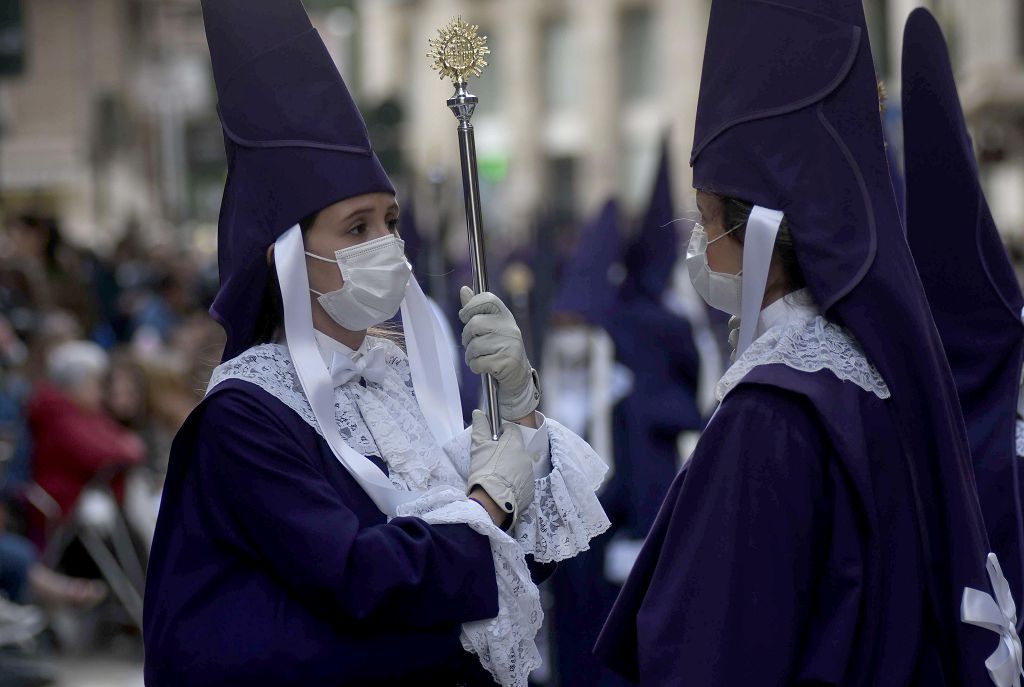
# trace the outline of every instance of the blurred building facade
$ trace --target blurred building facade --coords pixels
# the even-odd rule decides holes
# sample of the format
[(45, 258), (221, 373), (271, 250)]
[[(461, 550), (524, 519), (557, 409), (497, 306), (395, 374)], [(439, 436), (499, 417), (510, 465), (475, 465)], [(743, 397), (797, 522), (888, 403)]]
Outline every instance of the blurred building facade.
[(962, 102), (970, 124), (988, 198), (995, 220), (1006, 238), (1018, 249), (1024, 246), (1024, 3), (1019, 0), (987, 0), (983, 2), (968, 0), (945, 0), (938, 9), (953, 50)]
[[(443, 107), (451, 86), (431, 77), (425, 56), (427, 38), (449, 18), (460, 14), (487, 34), (493, 53), (484, 76), (470, 85), (482, 100), (475, 120), (491, 229), (518, 232), (539, 207), (562, 216), (588, 216), (610, 195), (621, 197), (627, 210), (637, 210), (650, 184), (660, 137), (670, 132), (676, 175), (677, 208), (693, 209), (688, 162), (710, 0), (360, 0), (356, 5), (360, 42), (357, 60), (362, 94), (371, 100), (398, 97), (405, 108), (404, 148), (410, 165), (419, 175), (457, 170), (454, 123)], [(1016, 0), (864, 0), (876, 62), (889, 94), (887, 121), (890, 136), (899, 146), (899, 65), (904, 21), (914, 6), (929, 6), (941, 19), (950, 41), (992, 208), (1007, 234), (1024, 238), (1024, 3)]]
[(520, 232), (540, 208), (559, 219), (588, 215), (611, 195), (619, 195), (627, 209), (637, 210), (649, 189), (661, 139), (670, 132), (681, 190), (689, 185), (686, 170), (707, 20), (709, 0), (440, 0), (361, 0), (357, 5), (361, 41), (359, 65), (361, 91), (370, 99), (402, 97), (407, 124), (404, 140), (410, 166), (421, 174), (458, 171), (455, 121), (444, 105), (452, 87), (430, 72), (426, 41), (449, 19), (460, 14), (487, 35), (492, 52), (483, 77), (470, 83), (481, 101), (475, 119), (489, 230)]
[[(693, 209), (688, 162), (710, 0), (304, 0), (313, 20), (361, 103), (383, 161), (404, 185), (429, 190), (431, 179), (452, 202), (449, 221), (456, 226), (461, 214), (455, 121), (444, 104), (452, 89), (428, 69), (427, 39), (456, 14), (480, 26), (492, 49), (489, 68), (470, 86), (482, 99), (475, 119), (488, 230), (515, 239), (526, 236), (539, 211), (564, 221), (592, 214), (608, 196), (618, 196), (628, 212), (639, 209), (651, 181), (661, 138), (669, 133), (675, 169), (677, 208)], [(101, 248), (110, 245), (132, 220), (165, 239), (199, 236), (211, 244), (225, 166), (198, 0), (22, 0), (27, 40), (25, 73), (0, 81), (0, 188), (6, 209), (45, 209), (60, 216), (73, 239)], [(993, 209), (1004, 231), (1024, 237), (1024, 8), (1019, 0), (865, 0), (879, 71), (889, 86), (891, 133), (898, 139), (899, 58), (903, 20), (915, 5), (927, 4), (937, 13), (949, 36)]]

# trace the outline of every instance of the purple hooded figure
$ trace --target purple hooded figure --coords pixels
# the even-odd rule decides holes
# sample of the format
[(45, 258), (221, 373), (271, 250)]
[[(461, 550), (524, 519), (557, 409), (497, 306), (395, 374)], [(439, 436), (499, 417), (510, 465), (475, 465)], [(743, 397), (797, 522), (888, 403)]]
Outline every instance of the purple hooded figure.
[(940, 27), (928, 10), (921, 8), (911, 13), (903, 33), (902, 90), (908, 212), (907, 235), (953, 375), (967, 428), (980, 502), (993, 551), (997, 553), (1018, 604), (1024, 597), (1024, 523), (1022, 519), (1024, 434), (1019, 402), (1022, 361), (1024, 357), (1024, 325), (1021, 320), (1024, 297), (983, 194), (971, 141), (961, 107), (946, 45)]
[(622, 240), (619, 229), (620, 209), (617, 200), (609, 199), (602, 207), (597, 217), (585, 227), (577, 247), (568, 260), (559, 279), (559, 288), (551, 307), (552, 315), (561, 314), (579, 318), (592, 326), (605, 327), (615, 304), (618, 288), (614, 273), (622, 258)]
[[(407, 260), (393, 188), (373, 152), (361, 115), (299, 0), (203, 0), (202, 5), (218, 94), (229, 168), (219, 226), (220, 289), (211, 311), (228, 332), (224, 361), (215, 369), (205, 397), (185, 422), (172, 446), (148, 572), (144, 611), (145, 675), (149, 687), (430, 684), (524, 686), (540, 655), (533, 641), (543, 615), (537, 585), (559, 561), (574, 556), (608, 525), (595, 493), (604, 465), (583, 440), (537, 412), (539, 386), (513, 316), (493, 294), (463, 295), (463, 340), (471, 368), (499, 379), (498, 400), (506, 420), (495, 442), (481, 413), (467, 429), (462, 419), (453, 351)], [(401, 310), (403, 338), (378, 329)]]
[(954, 384), (904, 235), (887, 168), (874, 70), (861, 0), (713, 0), (702, 74), (691, 163), (704, 225), (692, 234), (686, 260), (694, 286), (712, 306), (742, 317), (735, 362), (718, 384), (719, 408), (669, 494), (596, 646), (606, 664), (643, 685), (1012, 685), (1020, 671), (1020, 645), (1013, 626), (1014, 609), (996, 557), (990, 553), (973, 481), (968, 444)]
[[(544, 340), (543, 374), (546, 380), (544, 410), (557, 416), (580, 433), (605, 460), (620, 456), (613, 438), (622, 395), (628, 391), (629, 374), (614, 358), (614, 346), (606, 329), (614, 318), (622, 276), (621, 210), (616, 199), (609, 199), (585, 226), (575, 248), (563, 269)], [(549, 585), (553, 596), (552, 645), (552, 666), (561, 684), (603, 687), (625, 684), (621, 678), (593, 660), (591, 649), (619, 588), (606, 578), (607, 537), (601, 537), (586, 553), (560, 565)], [(615, 529), (634, 510), (606, 488), (601, 499)]]

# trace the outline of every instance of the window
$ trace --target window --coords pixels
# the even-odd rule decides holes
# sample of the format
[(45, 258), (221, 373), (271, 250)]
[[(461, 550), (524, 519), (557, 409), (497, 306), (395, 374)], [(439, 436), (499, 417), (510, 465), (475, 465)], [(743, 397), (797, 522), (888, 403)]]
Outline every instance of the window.
[(656, 29), (654, 13), (650, 7), (645, 6), (628, 9), (623, 12), (620, 19), (621, 43), (619, 80), (622, 96), (628, 100), (648, 99), (656, 96), (658, 77), (657, 42), (655, 38)]
[(551, 217), (555, 222), (571, 222), (576, 215), (576, 192), (577, 160), (572, 157), (554, 157), (548, 159), (547, 168), (547, 179), (545, 205), (548, 209)]
[(488, 64), (484, 69), (481, 78), (474, 78), (470, 80), (469, 90), (480, 98), (477, 113), (482, 114), (498, 113), (502, 108), (504, 90), (503, 75), (504, 52), (499, 36), (481, 26), (479, 32), (481, 36), (486, 36), (488, 46), (491, 52), (485, 58)]
[(542, 77), (544, 81), (544, 103), (547, 110), (552, 111), (567, 110), (577, 103), (580, 97), (578, 72), (576, 68), (579, 62), (579, 55), (575, 45), (575, 35), (568, 21), (564, 17), (547, 21), (543, 29), (543, 48)]

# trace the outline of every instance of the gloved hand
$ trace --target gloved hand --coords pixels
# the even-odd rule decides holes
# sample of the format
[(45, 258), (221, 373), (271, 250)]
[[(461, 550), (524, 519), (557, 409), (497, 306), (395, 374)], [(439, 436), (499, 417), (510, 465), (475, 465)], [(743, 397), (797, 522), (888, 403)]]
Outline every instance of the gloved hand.
[(458, 316), (464, 325), (462, 341), (466, 349), (466, 361), (471, 370), (478, 374), (490, 374), (498, 384), (498, 400), (502, 418), (515, 421), (530, 416), (540, 403), (539, 381), (527, 358), (523, 338), (512, 314), (498, 297), (488, 291), (474, 296), (470, 287), (463, 287), (460, 296), (463, 307)]
[(730, 361), (735, 363), (741, 324), (741, 320), (739, 316), (731, 316), (728, 322), (729, 332), (728, 337), (728, 341), (731, 348)]
[(510, 528), (519, 517), (534, 501), (534, 474), (532, 462), (525, 448), (519, 428), (511, 423), (503, 423), (503, 431), (499, 441), (493, 441), (487, 417), (483, 411), (474, 410), (472, 422), (470, 472), (467, 485), (467, 494), (478, 486), (484, 489), (501, 510), (511, 516)]

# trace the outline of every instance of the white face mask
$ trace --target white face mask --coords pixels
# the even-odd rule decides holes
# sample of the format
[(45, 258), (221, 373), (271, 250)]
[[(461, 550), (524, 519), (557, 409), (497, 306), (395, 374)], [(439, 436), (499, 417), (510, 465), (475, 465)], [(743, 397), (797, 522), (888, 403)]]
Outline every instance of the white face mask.
[(587, 330), (579, 326), (573, 326), (555, 330), (551, 334), (550, 344), (553, 350), (564, 362), (572, 364), (581, 364), (585, 362), (590, 349), (590, 336)]
[(337, 251), (333, 260), (316, 255), (307, 251), (304, 255), (326, 262), (337, 262), (344, 283), (340, 289), (326, 293), (310, 290), (319, 297), (318, 302), (335, 322), (351, 331), (362, 331), (386, 321), (395, 316), (400, 309), (411, 274), (411, 268), (404, 254), (404, 242), (391, 234), (356, 246)]
[(687, 251), (686, 264), (691, 282), (697, 292), (709, 306), (732, 315), (740, 316), (742, 308), (742, 271), (736, 275), (712, 271), (709, 266), (706, 253), (708, 245), (723, 238), (739, 227), (731, 229), (709, 243), (704, 226), (698, 223), (693, 227)]

